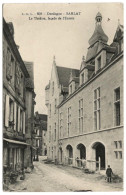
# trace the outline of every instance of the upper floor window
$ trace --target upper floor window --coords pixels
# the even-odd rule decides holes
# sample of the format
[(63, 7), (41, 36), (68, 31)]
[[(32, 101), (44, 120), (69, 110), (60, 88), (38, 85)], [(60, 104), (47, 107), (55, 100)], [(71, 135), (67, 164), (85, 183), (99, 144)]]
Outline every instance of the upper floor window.
[(57, 103), (57, 99), (55, 99), (55, 108), (53, 109), (55, 109), (54, 113), (56, 114), (56, 109)]
[(70, 94), (72, 94), (72, 83), (69, 88), (70, 90)]
[(50, 103), (49, 110), (49, 117), (51, 117), (51, 105)]
[(100, 103), (100, 88), (98, 88), (94, 90), (94, 128), (95, 130), (99, 130), (101, 126), (101, 119), (100, 106), (101, 108)]
[(51, 126), (49, 126), (49, 143), (51, 140)]
[(23, 132), (23, 110), (20, 109), (20, 131)]
[(79, 101), (79, 132), (83, 132), (83, 99), (82, 99), (80, 100)]
[(118, 88), (114, 90), (114, 97), (115, 95), (114, 100), (114, 105), (115, 109), (114, 107), (115, 113), (115, 125), (118, 126), (120, 125), (120, 88)]
[(55, 122), (54, 134), (54, 141), (56, 141), (56, 124)]
[(12, 78), (12, 70), (13, 66), (12, 68), (13, 63), (13, 59), (9, 48), (7, 50), (7, 62), (6, 66), (7, 64), (6, 69), (6, 76), (8, 80), (11, 80)]
[(52, 95), (54, 95), (54, 82), (52, 82)]
[(69, 107), (68, 110), (68, 118), (67, 122), (68, 130), (68, 136), (69, 136), (71, 124), (71, 107)]
[(118, 159), (122, 159), (122, 141), (120, 140), (118, 141), (114, 141), (114, 148), (115, 158)]
[(10, 97), (9, 100), (9, 122), (13, 122), (14, 120), (14, 103), (12, 99)]
[(121, 39), (122, 40), (119, 40), (118, 48), (118, 52), (119, 54), (122, 50), (123, 52), (123, 45), (124, 47), (123, 43), (123, 39)]
[(60, 119), (59, 123), (60, 127), (60, 139), (62, 136), (62, 132), (63, 134), (62, 130), (63, 126), (63, 113), (61, 111), (60, 114), (59, 121)]
[(81, 84), (85, 83), (84, 82), (84, 71), (81, 75)]
[(40, 142), (39, 138), (37, 141), (36, 139), (36, 147), (39, 147), (40, 143)]
[(39, 130), (37, 130), (37, 134), (39, 137)]
[(97, 60), (97, 70), (100, 70), (101, 68), (101, 55)]

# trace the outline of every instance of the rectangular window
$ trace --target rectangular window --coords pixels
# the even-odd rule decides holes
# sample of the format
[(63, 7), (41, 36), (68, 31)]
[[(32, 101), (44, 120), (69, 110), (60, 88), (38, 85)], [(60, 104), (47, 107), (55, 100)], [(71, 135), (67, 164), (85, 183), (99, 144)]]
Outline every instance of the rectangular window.
[(119, 159), (122, 159), (122, 151), (119, 151), (118, 153)]
[(113, 152), (115, 153), (115, 158), (118, 159), (118, 152), (117, 151)]
[(72, 94), (72, 83), (70, 86), (70, 94)]
[(101, 109), (100, 100), (100, 88), (98, 88), (94, 90), (94, 130), (100, 130), (101, 126), (101, 118), (100, 107)]
[(38, 148), (40, 144), (39, 145), (40, 141), (38, 138)]
[(116, 150), (118, 148), (118, 144), (117, 141), (114, 141), (115, 146)]
[(49, 128), (49, 143), (51, 140), (51, 125)]
[(101, 55), (97, 60), (98, 70), (102, 69), (101, 68)]
[(118, 159), (122, 159), (122, 141), (120, 140), (118, 141), (114, 141), (114, 147), (115, 145), (114, 151), (115, 149), (114, 154), (115, 152), (115, 158)]
[(61, 121), (59, 121), (60, 127), (60, 138), (63, 137), (62, 132), (63, 134), (62, 130), (63, 126), (63, 113), (61, 111), (60, 116), (59, 120)]
[(55, 123), (54, 136), (54, 141), (56, 141), (56, 123)]
[(120, 125), (120, 88), (118, 88), (114, 90), (115, 96), (114, 106), (115, 108), (115, 125), (118, 126)]
[(54, 113), (56, 114), (56, 112), (57, 100), (55, 98), (55, 108), (53, 109), (55, 109)]
[(54, 95), (54, 82), (52, 82), (52, 95)]
[(18, 130), (18, 105), (16, 108), (16, 127)]
[(11, 80), (12, 78), (12, 58), (11, 53), (9, 48), (7, 48), (7, 61), (6, 72), (6, 76), (8, 80)]
[(10, 123), (14, 122), (14, 103), (12, 99), (10, 97), (9, 99), (9, 125), (13, 125)]
[(49, 117), (51, 117), (51, 105), (50, 103), (49, 110)]
[(69, 136), (71, 124), (71, 107), (69, 107), (68, 110), (68, 121), (67, 119), (68, 123), (67, 121), (68, 131), (68, 136)]
[(20, 109), (20, 131), (23, 132), (23, 110)]
[(83, 131), (83, 99), (79, 100), (79, 132), (82, 133)]
[(118, 141), (119, 145), (119, 148), (122, 148), (122, 141)]
[(37, 134), (39, 137), (39, 130), (37, 130)]
[(84, 82), (84, 73), (82, 73), (81, 76), (81, 84), (85, 83)]

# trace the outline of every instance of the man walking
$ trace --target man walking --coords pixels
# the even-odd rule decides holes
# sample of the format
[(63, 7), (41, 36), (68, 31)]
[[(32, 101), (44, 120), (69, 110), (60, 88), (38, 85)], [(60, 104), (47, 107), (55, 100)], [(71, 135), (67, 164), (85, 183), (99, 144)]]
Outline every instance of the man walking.
[(108, 165), (108, 167), (106, 171), (107, 178), (107, 182), (111, 182), (111, 178), (113, 173), (111, 167), (110, 169), (110, 165)]

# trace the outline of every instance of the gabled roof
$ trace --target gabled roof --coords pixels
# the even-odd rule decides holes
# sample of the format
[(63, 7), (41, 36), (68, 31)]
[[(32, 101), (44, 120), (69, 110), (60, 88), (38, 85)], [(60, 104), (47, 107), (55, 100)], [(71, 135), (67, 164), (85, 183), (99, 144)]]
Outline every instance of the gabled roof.
[(33, 67), (33, 62), (28, 62), (24, 61), (26, 67), (30, 76), (30, 78), (27, 78), (26, 81), (26, 87), (29, 88), (33, 89), (34, 87), (34, 80)]
[(79, 70), (77, 69), (75, 69), (63, 67), (56, 66), (59, 80), (59, 83), (64, 87), (68, 87), (69, 86), (69, 82), (71, 73), (71, 71), (75, 71), (74, 72), (75, 77), (79, 77)]

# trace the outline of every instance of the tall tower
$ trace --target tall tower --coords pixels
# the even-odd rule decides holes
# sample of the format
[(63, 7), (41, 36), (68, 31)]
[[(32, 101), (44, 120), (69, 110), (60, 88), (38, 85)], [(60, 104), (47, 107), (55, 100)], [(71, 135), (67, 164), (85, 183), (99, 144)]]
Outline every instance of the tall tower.
[(107, 44), (108, 40), (108, 37), (104, 32), (102, 28), (102, 16), (100, 12), (98, 12), (95, 18), (96, 23), (95, 25), (95, 29), (93, 34), (89, 40), (88, 42), (89, 42), (90, 47), (88, 49), (86, 60), (86, 62), (90, 62), (88, 61), (91, 60), (96, 54), (98, 50), (98, 49), (100, 45), (100, 48)]

